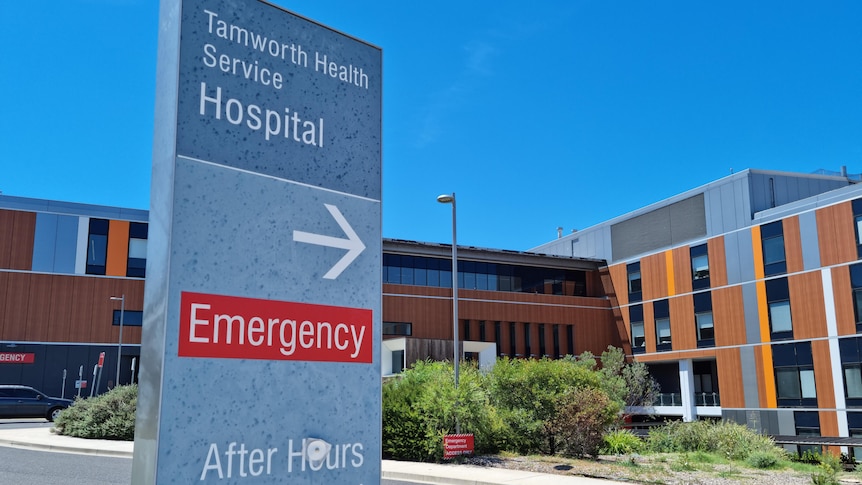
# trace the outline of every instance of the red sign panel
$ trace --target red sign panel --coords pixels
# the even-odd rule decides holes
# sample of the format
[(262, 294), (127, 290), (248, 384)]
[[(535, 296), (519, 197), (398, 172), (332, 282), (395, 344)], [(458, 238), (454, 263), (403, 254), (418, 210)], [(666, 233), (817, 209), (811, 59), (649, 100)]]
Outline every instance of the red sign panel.
[(103, 365), (105, 357), (105, 352), (101, 352), (99, 358), (98, 363), (98, 367), (103, 367)]
[(474, 454), (474, 435), (472, 434), (452, 434), (444, 436), (444, 459), (450, 459), (460, 455)]
[(362, 363), (372, 363), (372, 310), (362, 309), (186, 292), (182, 292), (179, 328), (178, 356), (191, 357)]
[(35, 353), (9, 352), (0, 352), (0, 364), (6, 364), (10, 363), (19, 364), (31, 364), (35, 362)]

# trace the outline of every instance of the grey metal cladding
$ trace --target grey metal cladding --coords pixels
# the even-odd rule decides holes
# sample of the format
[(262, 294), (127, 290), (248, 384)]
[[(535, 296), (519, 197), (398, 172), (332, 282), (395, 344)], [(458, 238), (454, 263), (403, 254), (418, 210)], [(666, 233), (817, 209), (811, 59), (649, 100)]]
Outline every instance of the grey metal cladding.
[(820, 267), (820, 263), (819, 240), (817, 232), (816, 215), (814, 211), (810, 211), (799, 214), (800, 232), (804, 270), (813, 270)]
[(813, 196), (848, 185), (847, 179), (788, 175), (775, 173), (760, 173), (752, 172), (750, 181), (752, 206), (750, 210), (752, 214)]
[(757, 290), (754, 282), (750, 282), (742, 285), (742, 293), (745, 319), (746, 339), (747, 343), (757, 343), (761, 342), (760, 329), (760, 323), (758, 309)]
[(52, 272), (54, 268), (54, 262), (57, 232), (57, 220), (58, 216), (54, 214), (40, 212), (36, 214), (36, 219), (32, 263), (31, 267), (33, 271), (42, 272)]
[[(745, 407), (752, 408), (759, 407), (759, 393), (757, 383), (757, 376), (752, 372), (742, 372), (744, 399)], [(754, 347), (743, 347), (739, 349), (740, 355), (740, 363), (742, 369), (755, 369), (756, 367), (754, 352)]]
[(618, 223), (611, 226), (611, 236), (613, 260), (619, 260), (639, 254), (674, 245), (706, 235), (706, 220), (704, 204), (704, 195), (701, 193), (694, 196)]

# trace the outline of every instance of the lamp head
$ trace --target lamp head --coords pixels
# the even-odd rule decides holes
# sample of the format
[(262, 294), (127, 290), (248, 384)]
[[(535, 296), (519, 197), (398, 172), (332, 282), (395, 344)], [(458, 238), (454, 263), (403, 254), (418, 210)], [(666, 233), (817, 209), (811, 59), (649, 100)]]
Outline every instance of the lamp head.
[(437, 201), (441, 203), (453, 203), (455, 200), (454, 193), (452, 194), (444, 194), (440, 195), (437, 197)]

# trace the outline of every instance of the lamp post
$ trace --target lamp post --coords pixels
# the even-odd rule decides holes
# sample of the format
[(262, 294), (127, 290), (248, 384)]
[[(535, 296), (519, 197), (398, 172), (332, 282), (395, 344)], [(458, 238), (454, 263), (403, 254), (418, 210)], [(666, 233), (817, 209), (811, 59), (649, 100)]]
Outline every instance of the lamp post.
[[(450, 194), (444, 194), (437, 197), (438, 202), (446, 204), (451, 203), (452, 207), (452, 272), (453, 304), (453, 328), (454, 356), (453, 362), (454, 370), (454, 385), (456, 393), (456, 407), (457, 405), (457, 393), (459, 382), (459, 348), (458, 299), (458, 278), (457, 255), (456, 218), (456, 204), (455, 193)], [(460, 428), (456, 413), (456, 433), (460, 433)]]
[(121, 367), (122, 346), (123, 336), (124, 312), (125, 300), (125, 296), (124, 294), (120, 297), (116, 297), (114, 296), (110, 297), (110, 300), (115, 301), (121, 301), (121, 309), (119, 329), (119, 335), (117, 357), (117, 362), (116, 377), (115, 386), (119, 386), (120, 373)]

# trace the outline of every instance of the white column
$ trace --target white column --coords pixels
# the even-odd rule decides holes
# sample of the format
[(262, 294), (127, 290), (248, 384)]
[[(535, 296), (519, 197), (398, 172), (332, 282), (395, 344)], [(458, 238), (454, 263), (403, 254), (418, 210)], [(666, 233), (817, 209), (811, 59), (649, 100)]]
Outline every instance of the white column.
[[(834, 394), (838, 428), (838, 436), (843, 437), (849, 437), (849, 431), (844, 390), (843, 375), (843, 370), (841, 365), (837, 326), (837, 321), (831, 274), (830, 268), (823, 268), (821, 272), (824, 302), (830, 358), (830, 364), (832, 372)], [(847, 447), (841, 447), (842, 452), (847, 453)]]
[(679, 360), (679, 372), (681, 395), (683, 411), (682, 417), (684, 422), (690, 422), (697, 419), (696, 406), (694, 399), (694, 384), (693, 365), (691, 359)]

